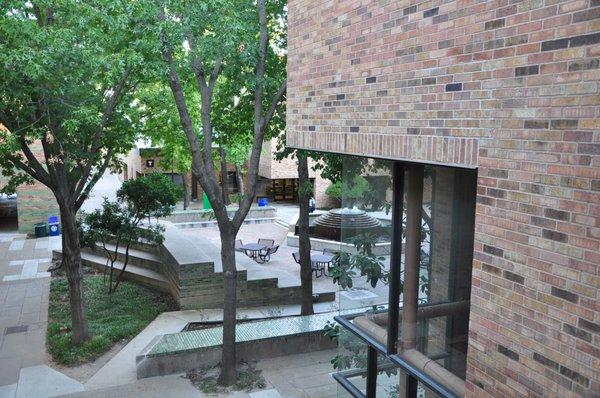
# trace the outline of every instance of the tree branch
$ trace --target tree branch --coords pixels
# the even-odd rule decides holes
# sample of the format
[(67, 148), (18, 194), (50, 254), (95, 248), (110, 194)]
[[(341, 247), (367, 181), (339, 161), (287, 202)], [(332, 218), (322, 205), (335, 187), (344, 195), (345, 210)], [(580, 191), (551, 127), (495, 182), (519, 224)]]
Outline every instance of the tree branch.
[(105, 156), (103, 163), (96, 173), (92, 177), (88, 183), (88, 179), (81, 179), (82, 185), (81, 183), (73, 193), (71, 197), (71, 203), (76, 211), (80, 209), (85, 200), (88, 198), (91, 191), (95, 185), (99, 180), (107, 169), (113, 154), (113, 148), (110, 148)]
[(19, 141), (21, 149), (28, 161), (30, 167), (35, 171), (37, 177), (36, 179), (51, 189), (53, 189), (51, 180), (50, 176), (47, 171), (43, 169), (43, 168), (39, 162), (35, 157), (28, 146), (23, 135), (19, 135)]
[[(202, 156), (197, 136), (194, 130), (192, 120), (189, 113), (179, 76), (174, 66), (172, 51), (165, 32), (161, 31), (160, 35), (162, 44), (162, 55), (168, 67), (168, 77), (169, 83), (179, 115), (181, 124), (191, 148), (192, 154), (192, 168), (212, 203), (216, 215), (220, 218), (227, 217), (227, 213), (221, 199), (218, 194), (219, 189), (214, 172), (214, 164), (212, 160), (211, 144), (212, 138), (210, 133), (207, 135), (204, 129), (208, 127), (203, 119), (204, 147), (206, 152), (207, 141), (208, 143), (208, 152)], [(164, 22), (166, 18), (163, 7), (158, 3), (159, 19)], [(210, 104), (202, 111), (210, 110)], [(203, 95), (203, 106), (207, 96)], [(201, 94), (205, 92), (200, 88)]]
[(281, 84), (271, 103), (269, 108), (263, 120), (263, 130), (265, 130), (276, 111), (278, 107), (282, 101), (283, 97), (286, 93), (287, 85), (287, 78)]
[[(112, 94), (107, 103), (100, 122), (100, 125), (93, 138), (92, 141), (89, 154), (93, 157), (99, 151), (102, 137), (116, 107), (120, 96), (125, 87), (128, 78), (131, 72), (131, 68), (127, 68), (119, 80), (116, 87), (112, 90)], [(83, 167), (80, 179), (73, 191), (74, 192), (81, 192), (89, 178), (94, 162), (88, 160), (87, 164)], [(77, 197), (78, 194), (74, 196)]]
[(265, 81), (264, 77), (265, 73), (265, 65), (268, 41), (267, 20), (266, 15), (265, 0), (257, 0), (258, 9), (260, 37), (259, 38), (259, 55), (256, 70), (256, 84), (254, 104), (254, 135), (248, 170), (248, 191), (240, 202), (239, 208), (232, 221), (234, 228), (239, 229), (251, 206), (256, 190), (256, 184), (261, 151), (264, 139), (265, 127), (263, 112), (264, 88)]
[(39, 177), (35, 171), (20, 159), (14, 156), (9, 156), (8, 159), (15, 167), (20, 169), (27, 173), (29, 175), (34, 179), (41, 182), (41, 181)]
[(220, 73), (222, 65), (222, 57), (218, 57), (216, 61), (210, 76), (209, 83), (209, 87), (214, 87), (214, 85)]

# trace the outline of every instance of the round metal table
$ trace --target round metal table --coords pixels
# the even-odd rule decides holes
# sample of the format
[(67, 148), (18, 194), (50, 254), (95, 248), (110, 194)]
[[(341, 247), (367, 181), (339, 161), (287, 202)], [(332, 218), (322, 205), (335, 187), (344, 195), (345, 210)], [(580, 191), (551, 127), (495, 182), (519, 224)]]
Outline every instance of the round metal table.
[(261, 251), (266, 249), (267, 247), (266, 245), (255, 243), (250, 243), (244, 245), (240, 247), (240, 249), (245, 251), (247, 255), (253, 259), (257, 259), (256, 258), (260, 252)]

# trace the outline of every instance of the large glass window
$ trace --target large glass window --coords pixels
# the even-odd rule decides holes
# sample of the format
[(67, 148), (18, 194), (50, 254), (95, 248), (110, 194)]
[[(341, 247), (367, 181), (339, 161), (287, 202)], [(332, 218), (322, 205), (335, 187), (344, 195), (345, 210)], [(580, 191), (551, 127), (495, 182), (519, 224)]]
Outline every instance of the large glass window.
[[(341, 208), (336, 211), (341, 223), (339, 264), (335, 272), (340, 285), (340, 316), (342, 325), (365, 345), (359, 355), (367, 355), (369, 345), (378, 351), (378, 375), (382, 363), (387, 362), (390, 369), (396, 369), (395, 377), (379, 376), (368, 394), (368, 360), (355, 358), (355, 362), (347, 360), (349, 347), (341, 339), (340, 356), (347, 359), (337, 367), (343, 371), (363, 364), (365, 372), (349, 371), (352, 383), (367, 396), (433, 396), (439, 394), (449, 396), (460, 396), (464, 394), (473, 244), (476, 189), (476, 170), (365, 159), (348, 158), (344, 163)], [(388, 386), (391, 379), (395, 389), (378, 387)]]

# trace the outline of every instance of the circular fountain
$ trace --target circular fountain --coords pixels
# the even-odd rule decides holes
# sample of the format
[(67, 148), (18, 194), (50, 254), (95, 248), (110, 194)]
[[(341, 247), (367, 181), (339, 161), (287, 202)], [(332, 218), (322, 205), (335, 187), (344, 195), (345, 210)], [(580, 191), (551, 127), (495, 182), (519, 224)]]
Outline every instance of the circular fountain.
[(330, 240), (340, 241), (342, 236), (342, 227), (344, 230), (344, 239), (368, 232), (378, 233), (381, 226), (381, 221), (371, 216), (364, 211), (356, 208), (343, 208), (333, 209), (315, 219), (313, 236)]

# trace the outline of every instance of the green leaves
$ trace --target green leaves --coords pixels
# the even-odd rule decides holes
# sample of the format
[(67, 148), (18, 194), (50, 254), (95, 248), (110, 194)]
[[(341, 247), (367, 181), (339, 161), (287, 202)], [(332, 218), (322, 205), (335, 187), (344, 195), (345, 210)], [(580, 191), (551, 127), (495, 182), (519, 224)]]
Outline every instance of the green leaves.
[(154, 173), (137, 178), (125, 181), (117, 192), (117, 197), (119, 201), (125, 204), (131, 217), (136, 217), (140, 219), (150, 217), (162, 217), (171, 213), (172, 209), (183, 194), (180, 188), (175, 185), (167, 175), (157, 173)]
[(385, 268), (384, 262), (385, 258), (374, 254), (372, 249), (375, 241), (376, 235), (369, 233), (364, 233), (348, 239), (348, 242), (353, 244), (357, 250), (357, 254), (352, 254), (345, 252), (341, 252), (335, 257), (333, 265), (330, 271), (334, 283), (338, 283), (342, 289), (348, 289), (353, 287), (353, 279), (359, 276), (363, 277), (366, 276), (366, 280), (374, 289), (378, 282), (388, 283), (389, 273)]
[[(125, 153), (132, 147), (137, 134), (134, 127), (138, 118), (133, 103), (136, 84), (147, 77), (143, 74), (146, 65), (152, 63), (152, 51), (146, 44), (149, 10), (147, 1), (133, 2), (125, 0), (97, 0), (86, 2), (67, 0), (28, 2), (6, 0), (0, 6), (0, 71), (0, 122), (9, 129), (0, 139), (0, 167), (6, 169), (18, 168), (56, 190), (60, 185), (62, 189), (84, 197), (86, 184), (94, 182), (95, 171), (102, 173), (104, 168), (119, 165), (119, 155)], [(25, 151), (37, 140), (41, 140), (45, 154), (37, 160), (24, 157)], [(47, 169), (48, 174), (45, 179), (40, 167)], [(21, 182), (16, 174), (12, 185)], [(78, 202), (76, 198), (66, 198), (72, 203)], [(42, 148), (30, 149), (35, 153)]]

